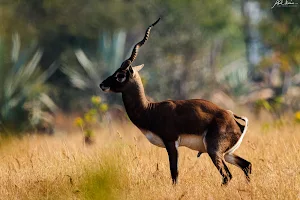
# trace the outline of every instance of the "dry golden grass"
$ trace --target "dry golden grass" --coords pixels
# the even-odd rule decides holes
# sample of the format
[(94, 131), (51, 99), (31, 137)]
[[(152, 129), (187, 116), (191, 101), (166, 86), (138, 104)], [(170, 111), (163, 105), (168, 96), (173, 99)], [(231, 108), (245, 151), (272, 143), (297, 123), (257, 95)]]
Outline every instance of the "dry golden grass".
[(273, 128), (263, 131), (260, 125), (252, 123), (241, 146), (235, 153), (252, 162), (253, 168), (251, 184), (247, 183), (242, 171), (234, 166), (228, 165), (234, 177), (227, 187), (221, 187), (221, 177), (206, 153), (199, 158), (196, 157), (197, 152), (181, 147), (179, 158), (179, 183), (174, 187), (171, 182), (167, 154), (165, 150), (151, 145), (133, 125), (115, 126), (97, 131), (96, 142), (93, 146), (83, 146), (81, 134), (73, 134), (69, 136), (57, 133), (54, 137), (46, 136), (29, 135), (22, 138), (12, 138), (0, 143), (0, 199), (113, 199), (294, 199), (300, 199), (300, 125), (287, 124), (282, 127)]

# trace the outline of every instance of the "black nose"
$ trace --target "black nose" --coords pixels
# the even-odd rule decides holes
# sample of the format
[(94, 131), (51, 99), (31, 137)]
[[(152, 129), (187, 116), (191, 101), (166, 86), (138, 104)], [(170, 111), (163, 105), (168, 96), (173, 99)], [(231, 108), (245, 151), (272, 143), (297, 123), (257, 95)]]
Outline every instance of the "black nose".
[(103, 84), (103, 83), (102, 82), (99, 86), (102, 90)]

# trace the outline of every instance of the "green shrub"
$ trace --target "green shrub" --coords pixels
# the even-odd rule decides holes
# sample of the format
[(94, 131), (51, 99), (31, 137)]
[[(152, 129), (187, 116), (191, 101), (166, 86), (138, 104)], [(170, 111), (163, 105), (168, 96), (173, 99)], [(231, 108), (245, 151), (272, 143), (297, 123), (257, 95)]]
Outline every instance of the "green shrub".
[[(81, 198), (89, 200), (105, 200), (122, 199), (120, 198), (125, 190), (124, 186), (128, 185), (127, 184), (128, 178), (124, 172), (125, 171), (124, 166), (122, 162), (119, 157), (112, 156), (111, 154), (102, 154), (101, 158), (97, 164), (93, 166), (86, 168), (86, 171), (83, 176), (81, 180), (78, 184), (78, 190), (81, 196)], [(123, 150), (118, 148), (114, 149), (118, 155), (121, 154), (120, 150)]]

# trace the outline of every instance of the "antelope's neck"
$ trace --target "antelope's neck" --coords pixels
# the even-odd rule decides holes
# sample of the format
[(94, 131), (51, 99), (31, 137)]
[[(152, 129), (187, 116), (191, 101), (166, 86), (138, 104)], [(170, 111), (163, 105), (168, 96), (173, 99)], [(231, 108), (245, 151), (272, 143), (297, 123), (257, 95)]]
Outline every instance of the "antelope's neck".
[(126, 90), (122, 92), (122, 96), (124, 105), (127, 113), (131, 121), (138, 127), (144, 129), (148, 129), (149, 123), (148, 117), (150, 116), (149, 109), (150, 108), (152, 103), (147, 99), (145, 93), (143, 85), (141, 80), (138, 76), (133, 84)]

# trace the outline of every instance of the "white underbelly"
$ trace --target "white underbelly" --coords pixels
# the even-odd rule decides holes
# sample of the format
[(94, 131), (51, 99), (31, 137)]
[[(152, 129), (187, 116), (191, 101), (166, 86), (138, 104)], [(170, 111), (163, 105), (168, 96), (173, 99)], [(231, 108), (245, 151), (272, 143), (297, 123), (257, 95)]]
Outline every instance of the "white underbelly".
[[(196, 151), (202, 152), (206, 152), (206, 148), (203, 140), (203, 136), (188, 134), (181, 134), (176, 142), (176, 146), (184, 146)], [(146, 137), (149, 141), (151, 143), (159, 147), (165, 148), (165, 146), (161, 138), (155, 134), (149, 131), (147, 131), (141, 130)]]
[(206, 152), (206, 148), (203, 140), (203, 136), (197, 135), (187, 134), (183, 134), (179, 136), (179, 146), (184, 146), (196, 151), (203, 152), (203, 153)]

